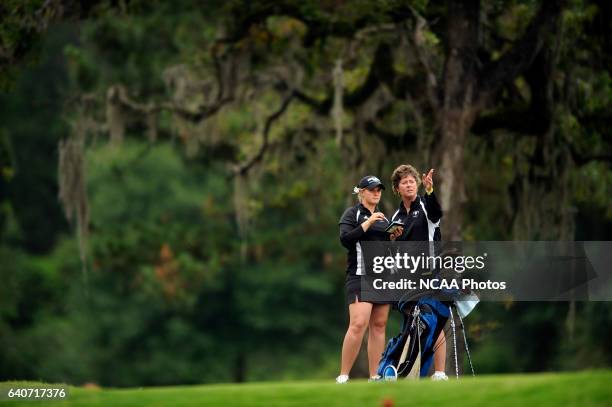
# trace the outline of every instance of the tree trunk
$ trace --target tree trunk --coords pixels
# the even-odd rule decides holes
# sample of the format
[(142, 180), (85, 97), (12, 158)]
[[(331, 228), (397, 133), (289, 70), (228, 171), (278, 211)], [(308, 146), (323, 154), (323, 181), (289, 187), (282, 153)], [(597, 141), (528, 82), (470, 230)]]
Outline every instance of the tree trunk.
[(479, 23), (480, 3), (476, 0), (467, 1), (449, 1), (449, 12), (454, 18), (449, 19), (448, 32), (448, 47), (443, 76), (443, 86), (441, 94), (441, 103), (437, 110), (437, 120), (439, 124), (438, 136), (433, 147), (433, 166), (438, 168), (439, 177), (437, 179), (440, 203), (444, 212), (443, 230), (442, 235), (445, 240), (459, 241), (462, 237), (462, 205), (466, 201), (464, 171), (464, 149), (467, 134), (473, 123), (477, 113), (476, 101), (476, 55), (479, 39)]
[(439, 100), (433, 101), (438, 127), (432, 150), (433, 166), (438, 168), (439, 176), (436, 181), (442, 208), (445, 213), (441, 231), (445, 240), (462, 240), (462, 207), (466, 200), (464, 171), (464, 151), (467, 135), (480, 111), (494, 98), (503, 85), (513, 80), (531, 66), (535, 58), (543, 47), (547, 36), (554, 37), (557, 32), (564, 0), (545, 0), (523, 35), (501, 58), (483, 65), (477, 57), (480, 43), (480, 2), (476, 0), (448, 0), (448, 13), (448, 43), (441, 89), (436, 89)]
[(441, 120), (440, 140), (433, 155), (435, 164), (438, 168), (439, 197), (444, 215), (442, 226), (444, 240), (453, 241), (458, 241), (462, 239), (463, 205), (466, 201), (464, 167), (464, 152), (466, 137), (472, 122), (472, 115), (470, 111), (455, 109), (441, 113)]

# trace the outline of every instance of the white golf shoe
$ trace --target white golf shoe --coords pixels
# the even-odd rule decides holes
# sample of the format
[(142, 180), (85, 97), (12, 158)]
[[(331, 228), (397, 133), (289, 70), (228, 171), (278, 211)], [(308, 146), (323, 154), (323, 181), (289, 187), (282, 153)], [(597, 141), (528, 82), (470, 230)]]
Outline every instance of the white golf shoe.
[(445, 372), (440, 371), (436, 371), (431, 377), (431, 380), (434, 381), (448, 381), (448, 377), (445, 373)]
[(345, 384), (349, 381), (349, 377), (348, 375), (344, 375), (340, 374), (336, 379), (336, 384)]

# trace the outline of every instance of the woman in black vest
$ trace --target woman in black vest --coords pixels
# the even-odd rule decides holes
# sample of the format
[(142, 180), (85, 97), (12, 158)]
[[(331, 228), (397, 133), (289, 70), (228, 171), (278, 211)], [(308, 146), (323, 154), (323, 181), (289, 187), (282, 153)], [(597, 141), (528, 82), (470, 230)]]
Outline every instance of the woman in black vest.
[(353, 190), (359, 197), (359, 204), (346, 209), (339, 222), (341, 243), (348, 250), (345, 288), (350, 320), (349, 325), (343, 343), (340, 375), (336, 378), (336, 382), (342, 384), (348, 381), (350, 371), (358, 354), (365, 331), (369, 328), (368, 341), (368, 355), (370, 380), (378, 380), (377, 371), (379, 360), (385, 345), (385, 332), (390, 304), (373, 303), (361, 301), (361, 277), (364, 273), (361, 251), (361, 241), (384, 241), (390, 239), (390, 235), (385, 231), (389, 223), (387, 219), (382, 212), (378, 211), (378, 206), (384, 186), (376, 176), (365, 176)]
[[(400, 197), (401, 201), (398, 209), (390, 221), (401, 221), (404, 225), (402, 235), (396, 239), (400, 241), (439, 241), (441, 237), (439, 225), (442, 215), (442, 210), (433, 189), (433, 169), (420, 177), (418, 172), (413, 166), (404, 164), (395, 169), (391, 177), (393, 189)], [(433, 380), (448, 380), (445, 372), (446, 346), (444, 330), (442, 330), (434, 346), (434, 369)], [(425, 189), (425, 195), (418, 195), (418, 190), (421, 182)]]

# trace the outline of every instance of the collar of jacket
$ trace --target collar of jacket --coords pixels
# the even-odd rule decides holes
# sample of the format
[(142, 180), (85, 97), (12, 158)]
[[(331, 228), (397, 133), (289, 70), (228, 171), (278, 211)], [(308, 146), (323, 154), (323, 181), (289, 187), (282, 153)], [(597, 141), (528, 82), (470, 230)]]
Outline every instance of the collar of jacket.
[[(417, 209), (420, 205), (420, 200), (421, 198), (418, 194), (415, 199), (411, 204), (410, 209), (411, 210)], [(403, 200), (400, 201), (399, 212), (402, 213), (407, 213)]]
[[(369, 216), (373, 215), (371, 214), (373, 213), (361, 203), (360, 202), (357, 206), (357, 209), (361, 211), (361, 213), (363, 213)], [(375, 212), (379, 210), (377, 205), (374, 210)]]

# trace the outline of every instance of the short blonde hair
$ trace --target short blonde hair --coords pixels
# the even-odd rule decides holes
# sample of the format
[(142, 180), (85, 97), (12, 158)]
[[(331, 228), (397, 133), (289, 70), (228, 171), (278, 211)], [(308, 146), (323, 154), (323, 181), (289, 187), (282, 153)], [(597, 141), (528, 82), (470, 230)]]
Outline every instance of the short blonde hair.
[(421, 185), (421, 180), (418, 171), (411, 165), (406, 164), (402, 164), (396, 168), (393, 172), (391, 176), (391, 180), (393, 191), (397, 192), (399, 184), (402, 179), (408, 176), (413, 176), (417, 183), (417, 187)]

